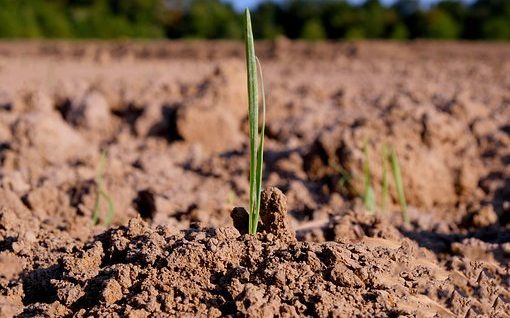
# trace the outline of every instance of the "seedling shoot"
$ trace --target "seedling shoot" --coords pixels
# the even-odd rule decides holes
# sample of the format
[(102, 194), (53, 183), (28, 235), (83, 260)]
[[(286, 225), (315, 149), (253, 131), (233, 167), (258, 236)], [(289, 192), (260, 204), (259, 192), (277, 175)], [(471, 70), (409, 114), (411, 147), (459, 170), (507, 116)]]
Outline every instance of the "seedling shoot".
[(246, 54), (247, 76), (248, 98), (249, 131), (250, 147), (250, 167), (249, 182), (250, 186), (249, 201), (249, 234), (253, 235), (256, 234), (260, 212), (261, 188), (262, 179), (263, 161), (264, 131), (265, 129), (265, 100), (262, 82), (262, 105), (261, 126), (259, 131), (259, 96), (257, 70), (259, 71), (262, 81), (262, 73), (255, 53), (254, 42), (251, 23), (250, 12), (246, 8), (245, 15), (245, 40)]

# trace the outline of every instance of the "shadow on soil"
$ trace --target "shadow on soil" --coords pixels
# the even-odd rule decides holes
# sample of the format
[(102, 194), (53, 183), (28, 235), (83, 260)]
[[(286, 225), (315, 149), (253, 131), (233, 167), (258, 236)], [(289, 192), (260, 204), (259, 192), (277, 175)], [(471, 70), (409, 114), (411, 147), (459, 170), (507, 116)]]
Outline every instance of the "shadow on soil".
[(467, 239), (476, 239), (489, 244), (496, 244), (487, 249), (486, 253), (489, 253), (493, 255), (494, 259), (503, 264), (508, 264), (509, 259), (508, 254), (501, 245), (502, 244), (510, 242), (510, 231), (504, 227), (496, 226), (489, 227), (469, 232), (466, 234), (451, 234), (437, 233), (430, 231), (400, 231), (403, 235), (415, 241), (420, 246), (432, 251), (437, 254), (456, 254), (452, 249), (452, 243), (462, 242)]

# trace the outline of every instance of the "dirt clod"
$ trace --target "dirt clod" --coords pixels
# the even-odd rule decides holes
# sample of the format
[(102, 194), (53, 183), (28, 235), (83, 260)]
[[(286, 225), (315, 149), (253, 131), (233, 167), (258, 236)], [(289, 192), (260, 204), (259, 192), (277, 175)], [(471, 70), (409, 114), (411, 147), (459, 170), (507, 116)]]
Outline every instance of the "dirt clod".
[(295, 237), (295, 233), (291, 228), (287, 218), (287, 204), (285, 195), (276, 187), (272, 187), (262, 191), (261, 198), (260, 217), (262, 225), (261, 226), (261, 230), (279, 237), (292, 239)]

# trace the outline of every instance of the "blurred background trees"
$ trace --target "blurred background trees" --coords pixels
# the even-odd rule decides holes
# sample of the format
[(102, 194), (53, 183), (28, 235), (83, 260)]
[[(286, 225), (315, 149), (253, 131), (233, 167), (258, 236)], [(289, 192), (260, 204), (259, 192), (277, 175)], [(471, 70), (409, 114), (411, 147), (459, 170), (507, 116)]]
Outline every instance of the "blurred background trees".
[[(376, 38), (399, 39), (429, 38), (438, 39), (473, 39), (510, 40), (510, 0), (473, 0), (470, 4), (457, 0), (444, 0), (428, 7), (421, 6), (419, 0), (396, 0), (392, 6), (383, 6), (379, 0), (367, 0), (357, 5), (345, 0), (281, 0), (276, 2), (264, 1), (252, 10), (255, 37), (262, 39), (272, 39), (281, 35), (293, 39), (300, 38), (308, 40), (335, 39), (372, 39)], [(242, 36), (242, 23), (241, 12), (237, 12), (231, 4), (220, 0), (0, 0), (0, 38), (178, 38), (237, 39)]]

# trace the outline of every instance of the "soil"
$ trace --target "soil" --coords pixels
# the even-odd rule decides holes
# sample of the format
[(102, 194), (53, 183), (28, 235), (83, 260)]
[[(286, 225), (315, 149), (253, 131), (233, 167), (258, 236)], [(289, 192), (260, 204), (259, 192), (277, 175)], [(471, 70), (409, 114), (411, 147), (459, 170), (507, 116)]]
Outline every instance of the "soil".
[[(242, 43), (231, 42), (0, 42), (0, 317), (163, 317), (168, 316), (319, 317), (510, 317), (510, 45), (485, 43), (407, 42), (304, 43), (280, 39), (256, 44), (263, 67), (268, 104), (264, 179), (259, 234), (247, 235), (248, 170), (249, 164), (245, 69)], [(405, 225), (392, 179), (388, 208), (381, 209), (382, 150), (386, 145), (398, 154), (411, 222)], [(115, 212), (112, 223), (107, 225), (107, 200), (100, 201), (99, 224), (91, 224), (99, 188), (98, 171), (102, 152), (107, 158), (102, 187), (112, 200)], [(366, 146), (378, 208), (373, 214), (365, 209), (361, 198)]]

